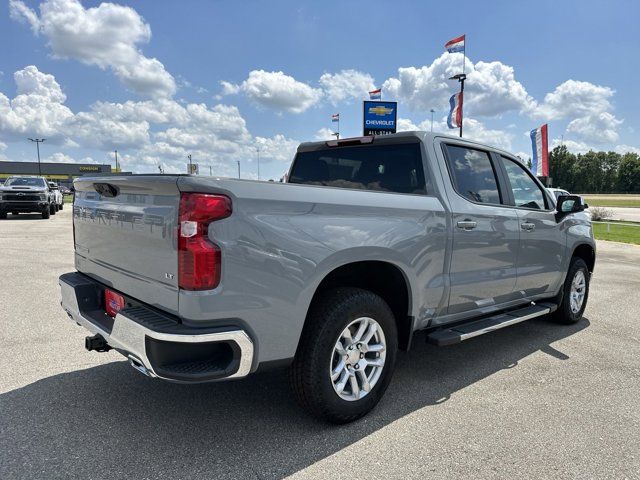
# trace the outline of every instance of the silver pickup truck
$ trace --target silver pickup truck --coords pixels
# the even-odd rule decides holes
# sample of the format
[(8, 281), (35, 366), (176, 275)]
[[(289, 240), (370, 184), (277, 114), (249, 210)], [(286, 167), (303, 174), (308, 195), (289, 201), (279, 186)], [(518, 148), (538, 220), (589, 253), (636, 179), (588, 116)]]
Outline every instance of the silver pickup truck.
[(551, 315), (561, 324), (579, 321), (587, 303), (590, 276), (595, 264), (595, 246), (590, 221), (579, 196), (564, 196), (555, 205), (544, 187), (511, 153), (458, 138), (419, 132), (300, 144), (285, 184), (185, 175), (135, 175), (76, 179), (73, 211), (76, 271), (60, 276), (62, 306), (70, 318), (95, 335), (86, 338), (86, 349), (100, 351), (116, 349), (139, 371), (154, 378), (191, 383), (237, 378), (268, 367), (288, 365), (293, 389), (302, 406), (315, 416), (338, 423), (359, 419), (376, 405), (390, 382), (398, 349), (408, 349), (417, 330), (436, 346), (450, 345), (541, 315)]

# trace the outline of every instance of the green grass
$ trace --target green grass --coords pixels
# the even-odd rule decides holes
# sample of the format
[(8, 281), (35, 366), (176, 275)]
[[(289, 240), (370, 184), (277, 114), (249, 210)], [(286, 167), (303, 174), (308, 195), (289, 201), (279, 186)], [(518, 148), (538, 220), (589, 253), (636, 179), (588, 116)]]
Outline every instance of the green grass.
[(632, 226), (611, 224), (609, 232), (607, 229), (607, 225), (602, 223), (593, 223), (593, 229), (595, 238), (601, 240), (606, 240), (619, 242), (636, 244), (640, 244), (640, 226)]
[(71, 204), (73, 201), (73, 195), (64, 195), (64, 203), (67, 204)]
[(609, 207), (640, 207), (640, 199), (621, 199), (617, 198), (613, 199), (601, 198), (596, 198), (585, 196), (585, 200), (590, 206)]

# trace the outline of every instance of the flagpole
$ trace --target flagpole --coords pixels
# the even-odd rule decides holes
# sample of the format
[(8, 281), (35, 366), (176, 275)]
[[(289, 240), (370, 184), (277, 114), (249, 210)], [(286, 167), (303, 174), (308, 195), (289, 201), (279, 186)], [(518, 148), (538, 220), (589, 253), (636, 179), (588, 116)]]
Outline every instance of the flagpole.
[(466, 56), (466, 45), (467, 43), (466, 38), (466, 34), (464, 38), (463, 57), (463, 74), (465, 74)]
[[(462, 77), (460, 78), (461, 88), (460, 92), (461, 94), (461, 102), (460, 109), (461, 113), (460, 120), (459, 135), (462, 139), (464, 112), (463, 114), (464, 98), (463, 92), (464, 90), (464, 82), (467, 76), (463, 73)], [(464, 69), (463, 67), (463, 71), (464, 73)]]

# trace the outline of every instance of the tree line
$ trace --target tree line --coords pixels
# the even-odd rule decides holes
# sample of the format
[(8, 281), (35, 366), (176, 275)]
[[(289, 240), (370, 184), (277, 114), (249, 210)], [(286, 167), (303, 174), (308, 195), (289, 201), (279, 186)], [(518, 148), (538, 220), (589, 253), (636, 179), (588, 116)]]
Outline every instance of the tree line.
[(564, 145), (555, 147), (549, 154), (549, 175), (552, 179), (554, 187), (562, 188), (574, 193), (640, 193), (640, 155), (634, 153), (598, 152), (590, 151), (584, 154), (572, 154)]

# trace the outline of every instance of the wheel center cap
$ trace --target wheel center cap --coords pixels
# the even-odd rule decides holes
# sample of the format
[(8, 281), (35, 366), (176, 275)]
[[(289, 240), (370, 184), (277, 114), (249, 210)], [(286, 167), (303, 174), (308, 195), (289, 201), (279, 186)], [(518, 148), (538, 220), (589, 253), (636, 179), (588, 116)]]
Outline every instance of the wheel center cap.
[(355, 348), (347, 350), (348, 358), (347, 364), (348, 363), (352, 365), (353, 365), (359, 362), (360, 358), (360, 350), (354, 347)]

